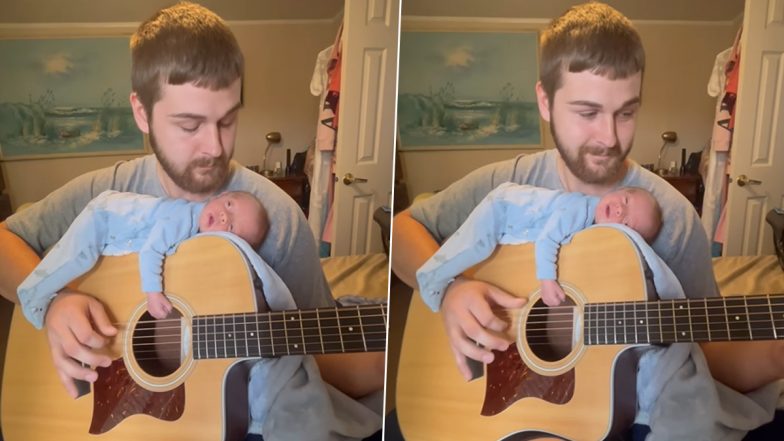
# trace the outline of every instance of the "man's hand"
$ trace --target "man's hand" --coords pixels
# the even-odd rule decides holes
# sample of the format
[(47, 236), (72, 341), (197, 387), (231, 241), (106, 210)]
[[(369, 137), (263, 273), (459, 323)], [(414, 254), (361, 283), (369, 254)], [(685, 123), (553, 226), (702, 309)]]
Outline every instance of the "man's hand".
[(541, 295), (544, 303), (549, 306), (558, 306), (565, 300), (566, 296), (562, 288), (558, 282), (554, 280), (540, 280), (541, 288)]
[(471, 380), (471, 372), (468, 366), (466, 357), (486, 363), (493, 362), (494, 356), (491, 350), (506, 350), (513, 341), (503, 332), (508, 326), (507, 321), (498, 316), (494, 309), (516, 309), (524, 306), (528, 299), (515, 297), (492, 285), (479, 281), (462, 278), (458, 278), (448, 286), (441, 308), (442, 317), (458, 369), (466, 380)]
[(76, 398), (78, 394), (74, 380), (96, 381), (98, 376), (96, 371), (81, 364), (108, 367), (111, 363), (111, 358), (96, 351), (107, 343), (107, 338), (116, 335), (117, 329), (112, 326), (102, 304), (94, 298), (77, 292), (64, 290), (51, 302), (45, 318), (45, 325), (54, 364), (62, 383), (71, 397)]
[(147, 292), (147, 308), (150, 315), (157, 319), (162, 319), (168, 316), (172, 309), (172, 305), (165, 295), (160, 292)]

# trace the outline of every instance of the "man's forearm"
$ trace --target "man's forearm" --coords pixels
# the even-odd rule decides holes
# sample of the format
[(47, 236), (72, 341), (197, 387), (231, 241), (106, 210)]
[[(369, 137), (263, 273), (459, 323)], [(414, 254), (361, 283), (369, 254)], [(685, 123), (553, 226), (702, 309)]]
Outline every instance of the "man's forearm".
[(416, 272), (440, 247), (423, 225), (411, 217), (408, 209), (395, 216), (392, 229), (392, 246), (391, 259), (392, 269), (399, 278), (408, 285), (417, 288)]
[(4, 222), (0, 224), (0, 295), (14, 303), (18, 303), (17, 296), (17, 288), (21, 283), (33, 270), (40, 261), (40, 257), (21, 239), (9, 230)]
[(354, 398), (359, 398), (383, 388), (385, 376), (385, 352), (369, 352), (367, 353), (349, 353), (316, 355), (315, 359), (321, 372), (322, 379), (344, 393)]

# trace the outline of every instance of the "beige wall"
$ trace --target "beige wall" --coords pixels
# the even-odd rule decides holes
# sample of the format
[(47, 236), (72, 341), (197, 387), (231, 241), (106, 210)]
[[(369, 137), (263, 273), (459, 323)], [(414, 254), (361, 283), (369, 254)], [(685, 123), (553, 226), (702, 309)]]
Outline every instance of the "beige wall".
[[(643, 90), (643, 105), (638, 121), (638, 127), (631, 158), (642, 164), (655, 162), (662, 143), (660, 135), (663, 131), (672, 130), (678, 133), (678, 142), (668, 147), (661, 163), (668, 164), (671, 159), (680, 162), (680, 148), (686, 148), (688, 152), (699, 151), (709, 139), (714, 111), (715, 100), (707, 95), (706, 88), (716, 54), (731, 45), (739, 22), (649, 22), (636, 23), (648, 55)], [(513, 150), (454, 150), (450, 151), (401, 152), (401, 157), (406, 182), (411, 198), (419, 193), (441, 189), (467, 172), (485, 164), (514, 156), (523, 151)], [(554, 146), (548, 130), (544, 143), (546, 149)], [(402, 24), (406, 25), (405, 15)], [(444, 18), (433, 20), (449, 20)]]
[[(315, 136), (318, 105), (318, 98), (310, 95), (309, 86), (317, 53), (333, 43), (338, 24), (335, 20), (230, 22), (246, 57), (245, 106), (241, 112), (235, 158), (245, 165), (260, 164), (266, 144), (264, 137), (267, 132), (278, 131), (282, 133), (282, 142), (271, 149), (268, 163), (271, 167), (277, 161), (285, 162), (285, 150), (290, 147), (292, 154), (305, 150)], [(12, 161), (1, 164), (13, 207), (25, 202), (38, 200), (74, 177), (87, 171), (112, 164), (129, 156), (102, 156), (40, 160)], [(129, 35), (136, 26), (127, 24), (107, 25), (85, 28), (58, 25), (54, 27), (61, 35), (65, 28), (68, 35)], [(0, 38), (19, 36), (34, 37), (51, 35), (52, 26), (36, 25), (0, 26)]]

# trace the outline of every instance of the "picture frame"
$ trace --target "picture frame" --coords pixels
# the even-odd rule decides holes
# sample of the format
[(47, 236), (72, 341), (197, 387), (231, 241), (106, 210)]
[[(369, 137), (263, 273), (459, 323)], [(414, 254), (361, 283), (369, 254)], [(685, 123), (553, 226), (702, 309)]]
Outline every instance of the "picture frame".
[(539, 115), (535, 92), (539, 60), (538, 49), (539, 27), (516, 23), (501, 23), (438, 22), (425, 20), (405, 23), (401, 29), (397, 115), (399, 147), (401, 151), (503, 149), (542, 149), (544, 144), (544, 125)]
[(39, 24), (22, 28), (6, 25), (0, 28), (0, 104), (0, 160), (7, 161), (86, 156), (144, 154), (149, 150), (143, 136), (136, 126), (128, 98), (130, 94), (130, 56), (129, 41), (133, 26), (120, 24), (104, 26), (90, 24), (65, 26)]

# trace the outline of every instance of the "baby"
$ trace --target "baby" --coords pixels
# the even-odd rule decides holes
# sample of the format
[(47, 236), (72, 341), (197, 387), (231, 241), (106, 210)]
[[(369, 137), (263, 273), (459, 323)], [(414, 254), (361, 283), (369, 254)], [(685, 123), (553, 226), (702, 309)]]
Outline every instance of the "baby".
[(463, 224), (416, 273), (420, 291), (429, 305), (428, 297), (441, 298), (448, 285), (465, 270), (489, 257), (498, 244), (535, 242), (536, 275), (541, 284), (542, 299), (548, 306), (556, 306), (565, 299), (565, 294), (556, 280), (557, 249), (575, 233), (595, 223), (600, 224), (613, 223), (625, 225), (639, 233), (649, 244), (654, 241), (662, 225), (662, 212), (655, 198), (646, 190), (633, 187), (620, 188), (600, 198), (586, 195), (505, 182), (489, 193), (469, 215)]
[(223, 193), (205, 202), (190, 202), (183, 199), (171, 199), (108, 190), (103, 192), (87, 204), (62, 237), (18, 288), (20, 299), (39, 291), (55, 294), (76, 278), (90, 270), (101, 255), (120, 255), (138, 251), (141, 283), (141, 290), (147, 294), (149, 313), (157, 319), (168, 315), (173, 307), (163, 293), (162, 270), (164, 256), (171, 253), (178, 243), (200, 232), (225, 231), (236, 234), (256, 249), (261, 245), (269, 228), (267, 213), (259, 200), (250, 193), (234, 191)]

